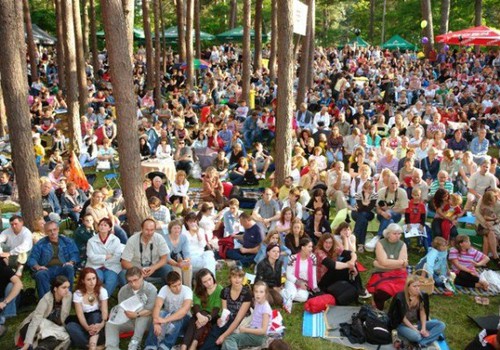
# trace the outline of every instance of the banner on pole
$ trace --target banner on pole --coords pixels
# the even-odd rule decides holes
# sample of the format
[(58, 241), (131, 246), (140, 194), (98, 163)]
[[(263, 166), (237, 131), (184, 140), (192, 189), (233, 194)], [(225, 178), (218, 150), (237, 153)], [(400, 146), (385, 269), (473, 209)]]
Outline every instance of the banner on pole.
[(306, 34), (307, 22), (307, 18), (308, 6), (298, 0), (294, 0), (293, 5), (293, 32), (300, 35), (305, 36)]

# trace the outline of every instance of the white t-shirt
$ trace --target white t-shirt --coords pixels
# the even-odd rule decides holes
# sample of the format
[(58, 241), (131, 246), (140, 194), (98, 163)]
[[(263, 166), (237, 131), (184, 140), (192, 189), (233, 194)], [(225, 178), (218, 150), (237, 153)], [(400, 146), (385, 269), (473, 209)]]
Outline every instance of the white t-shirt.
[(99, 298), (99, 302), (95, 302), (92, 304), (85, 304), (83, 300), (83, 296), (80, 290), (77, 290), (73, 295), (73, 302), (76, 303), (81, 304), (83, 312), (86, 313), (92, 312), (98, 310), (100, 307), (100, 302), (101, 302), (108, 299), (108, 294), (107, 290), (103, 287), (100, 288)]
[(169, 286), (165, 285), (160, 290), (157, 297), (164, 300), (163, 309), (169, 313), (177, 312), (182, 306), (185, 300), (193, 300), (193, 294), (192, 290), (188, 287), (184, 285), (182, 285), (180, 294), (175, 294), (170, 290)]

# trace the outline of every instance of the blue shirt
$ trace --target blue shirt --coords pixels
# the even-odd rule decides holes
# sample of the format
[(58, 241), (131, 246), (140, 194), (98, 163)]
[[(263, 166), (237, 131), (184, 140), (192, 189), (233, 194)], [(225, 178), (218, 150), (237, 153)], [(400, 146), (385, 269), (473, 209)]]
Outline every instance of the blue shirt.
[(488, 151), (489, 143), (489, 142), (486, 138), (481, 142), (479, 142), (479, 138), (475, 137), (472, 141), (470, 145), (470, 151), (475, 155), (486, 155)]
[[(46, 266), (50, 262), (53, 256), (53, 247), (48, 237), (44, 237), (34, 245), (29, 257), (26, 264), (32, 269), (35, 265)], [(80, 262), (79, 251), (73, 239), (67, 237), (59, 234), (58, 241), (58, 257), (62, 264), (72, 261), (76, 263)]]
[(248, 229), (245, 229), (243, 236), (243, 244), (242, 244), (244, 248), (254, 248), (258, 246), (262, 241), (262, 236), (260, 227), (256, 224), (253, 225), (253, 226)]

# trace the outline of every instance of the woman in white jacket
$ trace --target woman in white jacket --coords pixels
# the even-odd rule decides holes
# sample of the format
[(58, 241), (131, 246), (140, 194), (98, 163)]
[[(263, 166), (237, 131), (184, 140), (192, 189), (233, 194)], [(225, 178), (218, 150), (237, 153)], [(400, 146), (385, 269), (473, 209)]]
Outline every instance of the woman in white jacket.
[(120, 261), (121, 255), (123, 250), (123, 246), (120, 241), (119, 238), (112, 234), (112, 221), (108, 218), (104, 218), (99, 221), (98, 228), (98, 234), (92, 237), (87, 243), (87, 260), (86, 267), (91, 267), (95, 269), (99, 278), (103, 283), (108, 295), (112, 295), (118, 283), (118, 277), (122, 269)]

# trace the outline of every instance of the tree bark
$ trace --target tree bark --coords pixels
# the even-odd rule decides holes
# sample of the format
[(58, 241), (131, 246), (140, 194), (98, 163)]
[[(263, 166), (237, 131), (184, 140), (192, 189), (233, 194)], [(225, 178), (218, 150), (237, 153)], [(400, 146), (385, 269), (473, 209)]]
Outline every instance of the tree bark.
[(154, 80), (154, 97), (156, 109), (161, 107), (161, 81), (162, 77), (161, 68), (161, 55), (160, 20), (160, 0), (154, 0), (154, 21), (155, 39), (154, 62), (154, 73), (155, 71)]
[(160, 0), (160, 21), (161, 29), (160, 33), (161, 37), (161, 41), (162, 45), (161, 44), (162, 64), (162, 71), (166, 73), (167, 67), (167, 60), (166, 43), (165, 34), (164, 15), (163, 0)]
[(88, 59), (89, 55), (89, 40), (90, 32), (89, 13), (88, 15), (89, 9), (89, 4), (88, 0), (82, 0), (81, 8), (83, 9), (82, 17), (83, 29), (82, 33), (83, 39), (83, 47), (84, 55), (85, 59)]
[(377, 0), (370, 0), (370, 11), (369, 30), (369, 39), (370, 43), (373, 43), (374, 39), (374, 33), (375, 13), (375, 1)]
[(186, 86), (188, 90), (192, 89), (194, 85), (194, 73), (193, 50), (193, 27), (194, 5), (194, 0), (187, 0), (186, 3), (186, 65)]
[(19, 198), (22, 215), (27, 226), (33, 230), (36, 217), (42, 216), (42, 203), (38, 172), (35, 161), (35, 155), (33, 146), (29, 108), (26, 102), (28, 98), (27, 93), (28, 87), (24, 70), (26, 53), (25, 46), (20, 44), (24, 42), (23, 14), (22, 3), (18, 1), (6, 0), (0, 0), (0, 36), (3, 40), (0, 52), (0, 61), (1, 89), (8, 92), (4, 96), (12, 150), (12, 158), (14, 162), (14, 171), (19, 193)]
[(69, 150), (77, 152), (78, 154), (81, 148), (81, 132), (78, 95), (78, 85), (75, 36), (75, 29), (73, 11), (72, 1), (62, 1), (62, 12), (65, 19), (63, 27), (64, 31), (65, 64), (66, 68), (66, 102), (68, 107), (67, 116), (70, 136), (69, 139)]
[(441, 0), (441, 11), (440, 30), (440, 34), (446, 34), (448, 31), (449, 25), (450, 5), (450, 0)]
[(146, 90), (152, 90), (154, 87), (154, 68), (153, 47), (150, 21), (149, 16), (149, 0), (142, 0), (143, 22), (143, 26), (145, 35), (146, 57)]
[(134, 18), (135, 0), (122, 0), (123, 11), (126, 19), (127, 29), (127, 37), (129, 50), (132, 64), (134, 63), (133, 53), (134, 43)]
[(242, 54), (243, 58), (242, 69), (242, 92), (241, 99), (246, 101), (248, 106), (250, 106), (250, 86), (251, 64), (250, 38), (251, 18), (251, 0), (243, 0), (243, 49)]
[(308, 49), (309, 47), (309, 52), (307, 66), (307, 86), (312, 88), (313, 84), (314, 72), (313, 67), (315, 52), (315, 25), (316, 19), (315, 12), (315, 0), (310, 0), (310, 10), (308, 14), (308, 26), (310, 27), (309, 42)]
[(229, 29), (232, 29), (236, 27), (237, 21), (237, 0), (230, 0), (230, 4), (229, 23)]
[(422, 18), (428, 22), (427, 26), (423, 30), (424, 34), (428, 39), (428, 43), (424, 47), (424, 52), (428, 58), (429, 53), (433, 48), (434, 44), (433, 21), (431, 2), (431, 0), (421, 0)]
[(299, 78), (297, 91), (296, 102), (297, 107), (304, 102), (308, 85), (307, 73), (310, 51), (309, 47), (310, 45), (311, 26), (309, 25), (309, 21), (310, 13), (312, 8), (311, 5), (313, 0), (309, 0), (308, 5), (307, 24), (306, 35), (301, 38), (301, 45), (299, 65)]
[(275, 185), (279, 187), (283, 185), (285, 177), (289, 175), (291, 171), (292, 142), (293, 88), (294, 67), (293, 46), (293, 23), (292, 0), (278, 0), (278, 7), (279, 15), (278, 20), (279, 36), (278, 49), (280, 53), (278, 57), (278, 64), (279, 70), (278, 81), (277, 102), (278, 100), (276, 123), (276, 151), (276, 162)]
[(38, 65), (36, 45), (35, 45), (32, 26), (29, 3), (28, 0), (23, 0), (23, 5), (24, 21), (26, 29), (26, 33), (27, 37), (26, 39), (28, 48), (28, 54), (30, 61), (30, 65), (31, 77), (32, 81), (38, 80)]
[(176, 11), (177, 21), (178, 33), (178, 37), (177, 44), (178, 42), (179, 62), (182, 63), (186, 58), (186, 54), (185, 21), (185, 0), (176, 0)]
[[(275, 82), (276, 76), (276, 70), (277, 48), (278, 31), (277, 20), (277, 0), (271, 0), (271, 36), (270, 49), (269, 70), (270, 80)], [(293, 35), (292, 37), (292, 43), (293, 41)]]
[[(475, 16), (474, 20), (475, 26), (481, 26), (482, 24), (482, 9), (483, 1), (481, 0), (475, 0), (474, 7), (475, 12)], [(480, 51), (480, 46), (476, 45), (474, 47), (476, 53), (479, 53)]]
[(66, 76), (65, 61), (64, 38), (63, 23), (64, 21), (62, 11), (62, 0), (55, 0), (56, 26), (57, 35), (56, 52), (57, 67), (58, 79), (60, 87), (64, 92), (66, 89)]
[(263, 25), (262, 14), (263, 0), (256, 0), (255, 7), (255, 13), (254, 36), (254, 60), (253, 67), (254, 71), (260, 71), (262, 64), (262, 29)]
[(108, 0), (102, 2), (102, 12), (113, 85), (117, 114), (120, 116), (117, 120), (118, 135), (119, 139), (118, 148), (121, 159), (119, 168), (128, 221), (132, 232), (139, 231), (143, 220), (148, 216), (148, 208), (145, 193), (142, 186), (141, 168), (137, 128), (132, 126), (136, 125), (136, 115), (135, 100), (132, 73), (132, 68), (128, 54), (128, 44), (124, 38), (126, 38), (126, 23), (120, 0)]
[(0, 77), (0, 137), (4, 137), (6, 134), (6, 127), (7, 123), (6, 116), (6, 112), (1, 85), (1, 75)]
[(73, 0), (74, 29), (75, 44), (76, 56), (77, 74), (78, 92), (79, 110), (79, 114), (81, 115), (85, 114), (88, 101), (87, 79), (86, 74), (86, 68), (83, 47), (82, 27), (81, 22), (80, 0)]
[(195, 34), (195, 54), (196, 58), (201, 59), (201, 39), (200, 18), (201, 6), (200, 1), (202, 0), (195, 0), (194, 20)]
[[(100, 64), (98, 56), (99, 52), (98, 53), (97, 36), (97, 28), (96, 19), (95, 0), (90, 0), (90, 41), (91, 49), (92, 59), (93, 73), (95, 78), (100, 68)], [(55, 1), (61, 1), (57, 0)]]
[(385, 34), (386, 20), (387, 4), (387, 0), (383, 0), (383, 9), (382, 22), (381, 39), (381, 43), (382, 45), (385, 41)]

